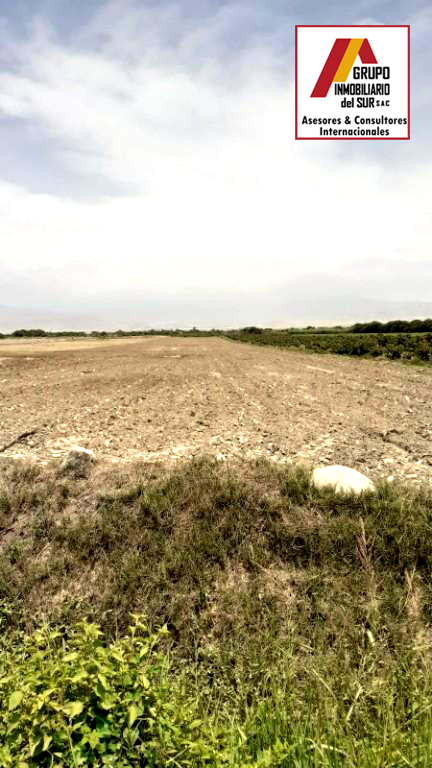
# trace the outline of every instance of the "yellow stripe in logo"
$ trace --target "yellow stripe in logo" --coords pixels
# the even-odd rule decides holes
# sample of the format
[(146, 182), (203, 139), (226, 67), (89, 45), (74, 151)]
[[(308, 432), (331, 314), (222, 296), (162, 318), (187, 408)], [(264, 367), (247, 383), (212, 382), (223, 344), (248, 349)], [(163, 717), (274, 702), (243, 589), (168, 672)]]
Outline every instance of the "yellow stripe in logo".
[(362, 45), (364, 39), (351, 39), (334, 78), (333, 82), (346, 82), (349, 74), (357, 56)]

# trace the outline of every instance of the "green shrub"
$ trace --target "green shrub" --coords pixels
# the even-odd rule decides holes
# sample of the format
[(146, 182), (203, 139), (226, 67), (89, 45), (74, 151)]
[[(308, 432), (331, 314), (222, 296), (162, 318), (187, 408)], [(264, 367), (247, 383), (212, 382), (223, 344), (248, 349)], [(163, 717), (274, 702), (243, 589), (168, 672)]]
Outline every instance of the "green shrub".
[[(158, 648), (167, 633), (166, 628), (150, 635), (138, 615), (126, 635), (107, 645), (97, 624), (81, 622), (66, 630), (43, 628), (28, 636), (15, 634), (13, 641), (4, 638), (0, 647), (0, 764), (2, 768), (40, 766), (111, 766), (117, 768), (136, 766), (192, 765), (198, 755), (201, 765), (206, 765), (210, 752), (200, 735), (201, 722), (196, 715), (195, 706), (185, 696), (179, 684), (175, 687), (168, 677), (168, 657)], [(181, 763), (176, 761), (181, 754)]]

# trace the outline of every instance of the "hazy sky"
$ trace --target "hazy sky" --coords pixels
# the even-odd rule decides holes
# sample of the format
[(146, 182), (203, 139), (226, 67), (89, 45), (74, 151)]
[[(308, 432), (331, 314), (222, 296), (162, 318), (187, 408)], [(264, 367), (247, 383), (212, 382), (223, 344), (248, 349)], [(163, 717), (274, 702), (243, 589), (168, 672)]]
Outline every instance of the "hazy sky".
[[(429, 1), (393, 0), (323, 3), (319, 0), (240, 0), (228, 3), (217, 0), (13, 0), (0, 0), (0, 330), (37, 324), (47, 327), (121, 327), (281, 325), (432, 315), (431, 196), (432, 145), (431, 136), (432, 7)], [(294, 28), (296, 23), (409, 23), (411, 27), (411, 142), (295, 142), (294, 138)]]

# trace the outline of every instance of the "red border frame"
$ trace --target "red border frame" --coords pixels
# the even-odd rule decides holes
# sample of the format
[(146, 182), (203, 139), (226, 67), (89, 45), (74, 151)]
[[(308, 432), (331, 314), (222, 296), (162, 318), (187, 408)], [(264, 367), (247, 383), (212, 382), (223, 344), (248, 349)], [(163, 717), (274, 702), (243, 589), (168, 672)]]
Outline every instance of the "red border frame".
[[(389, 140), (410, 140), (410, 25), (399, 25), (395, 24), (381, 25), (374, 25), (368, 24), (362, 25), (344, 24), (340, 25), (332, 24), (325, 25), (313, 24), (307, 25), (306, 24), (295, 25), (295, 140), (309, 140), (313, 141), (318, 140), (340, 140), (347, 141), (360, 140), (369, 141), (374, 140), (378, 141)], [(302, 137), (298, 136), (297, 124), (298, 114), (297, 91), (298, 87), (297, 80), (298, 62), (297, 58), (298, 48), (298, 37), (297, 32), (299, 28), (335, 28), (346, 27), (361, 28), (365, 27), (374, 28), (403, 28), (407, 29), (408, 41), (408, 45), (407, 49), (408, 53), (408, 135), (403, 137)]]

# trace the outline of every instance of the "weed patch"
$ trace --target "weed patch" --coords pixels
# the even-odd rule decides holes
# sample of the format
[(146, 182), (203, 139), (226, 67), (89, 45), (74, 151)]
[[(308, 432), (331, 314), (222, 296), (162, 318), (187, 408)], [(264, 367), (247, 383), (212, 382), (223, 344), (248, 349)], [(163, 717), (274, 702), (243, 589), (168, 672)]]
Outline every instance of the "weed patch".
[[(379, 483), (377, 493), (355, 499), (312, 488), (307, 470), (281, 467), (262, 461), (246, 464), (200, 459), (166, 470), (137, 465), (125, 474), (96, 467), (87, 478), (60, 478), (55, 468), (4, 467), (1, 480), (3, 534), (0, 538), (0, 633), (3, 657), (3, 702), (4, 734), (16, 720), (23, 740), (18, 753), (23, 765), (52, 765), (42, 748), (53, 730), (35, 720), (39, 690), (55, 689), (54, 730), (60, 733), (58, 765), (102, 764), (129, 765), (172, 765), (291, 766), (427, 766), (431, 753), (431, 655), (432, 491)], [(112, 679), (116, 741), (124, 752), (92, 755), (88, 742), (78, 741), (95, 730), (93, 681), (86, 690), (67, 686), (100, 652), (108, 665), (117, 661), (109, 655), (123, 643), (135, 642), (143, 633), (155, 638), (163, 625), (168, 631), (156, 642), (162, 657), (155, 661), (155, 693), (170, 712), (157, 718), (159, 735), (140, 735), (131, 747), (126, 705), (133, 689)], [(61, 701), (86, 702), (76, 721), (82, 725), (75, 739)], [(162, 752), (174, 719), (188, 711), (171, 754)], [(4, 765), (16, 765), (11, 739), (0, 736)], [(28, 690), (28, 709), (8, 708), (11, 694)], [(145, 614), (147, 630), (130, 634), (131, 613)], [(78, 653), (73, 671), (66, 669), (63, 654)], [(194, 718), (203, 722), (203, 734), (189, 732)], [(136, 673), (133, 648), (127, 680)], [(133, 752), (137, 743), (146, 751), (152, 741), (156, 752)], [(163, 698), (167, 679), (173, 697)], [(39, 734), (31, 743), (25, 728)], [(161, 668), (167, 676), (159, 690)]]

